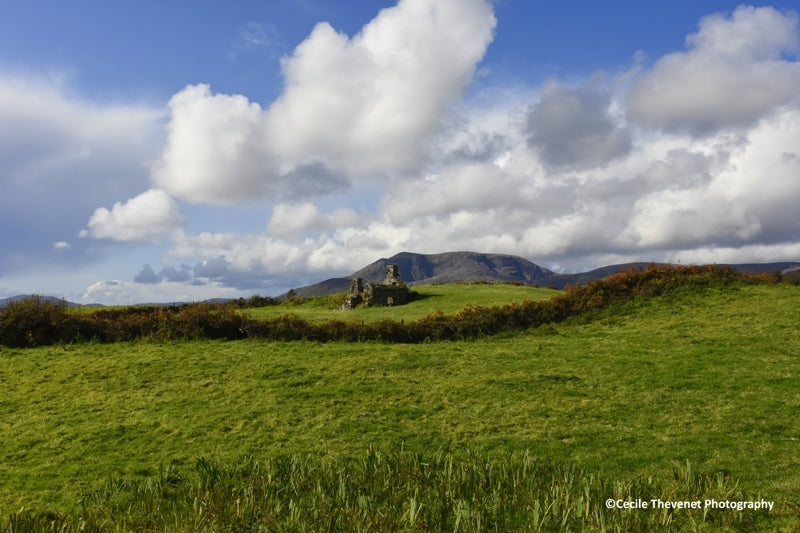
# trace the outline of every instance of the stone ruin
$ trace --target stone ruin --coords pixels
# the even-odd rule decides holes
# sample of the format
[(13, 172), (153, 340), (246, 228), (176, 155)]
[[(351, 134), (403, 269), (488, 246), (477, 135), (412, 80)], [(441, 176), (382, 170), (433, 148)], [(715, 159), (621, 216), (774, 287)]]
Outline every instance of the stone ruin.
[(399, 273), (398, 265), (388, 265), (386, 274), (382, 283), (376, 284), (369, 282), (364, 283), (361, 277), (352, 278), (350, 289), (342, 308), (348, 310), (353, 309), (360, 304), (367, 306), (393, 306), (406, 304), (410, 298), (410, 292)]

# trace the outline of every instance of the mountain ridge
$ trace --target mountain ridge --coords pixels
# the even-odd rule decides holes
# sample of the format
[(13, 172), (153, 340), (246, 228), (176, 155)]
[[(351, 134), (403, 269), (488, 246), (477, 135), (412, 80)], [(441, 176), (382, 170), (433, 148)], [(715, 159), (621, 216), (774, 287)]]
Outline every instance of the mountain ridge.
[(455, 282), (512, 282), (528, 284), (537, 284), (537, 280), (556, 274), (549, 270), (521, 257), (505, 254), (480, 253), (468, 251), (459, 251), (434, 254), (422, 254), (410, 252), (401, 252), (388, 258), (381, 258), (346, 277), (330, 278), (318, 283), (290, 290), (292, 296), (303, 297), (319, 296), (348, 291), (352, 278), (359, 277), (368, 282), (378, 283), (383, 279), (388, 265), (397, 265), (401, 276), (408, 285), (457, 283)]
[[(330, 278), (318, 283), (292, 289), (291, 294), (296, 297), (306, 297), (321, 296), (348, 291), (353, 277), (362, 277), (364, 281), (379, 282), (383, 279), (387, 265), (397, 264), (401, 275), (408, 285), (415, 285), (464, 282), (517, 283), (562, 289), (568, 285), (577, 285), (600, 279), (629, 268), (645, 268), (653, 262), (633, 262), (605, 266), (585, 272), (569, 274), (556, 273), (519, 256), (504, 254), (491, 254), (466, 251), (433, 254), (422, 254), (410, 252), (401, 252), (389, 258), (381, 258), (346, 277)], [(729, 266), (744, 272), (762, 273), (778, 270), (782, 271), (800, 268), (800, 262), (775, 262), (771, 263), (722, 264), (718, 266)], [(284, 299), (289, 293), (279, 296)]]

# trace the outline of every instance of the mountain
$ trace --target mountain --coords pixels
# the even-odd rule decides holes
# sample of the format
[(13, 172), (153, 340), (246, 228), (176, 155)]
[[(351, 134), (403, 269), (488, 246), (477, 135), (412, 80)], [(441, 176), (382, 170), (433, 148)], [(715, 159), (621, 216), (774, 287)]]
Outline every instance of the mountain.
[[(383, 258), (346, 277), (328, 279), (319, 283), (294, 289), (293, 296), (308, 297), (347, 292), (353, 277), (362, 277), (364, 281), (379, 282), (383, 279), (387, 265), (397, 264), (401, 275), (408, 285), (482, 281), (487, 282), (513, 282), (562, 289), (568, 285), (577, 285), (600, 279), (629, 268), (646, 268), (650, 262), (636, 262), (605, 266), (588, 272), (569, 274), (558, 274), (520, 257), (510, 255), (467, 252), (453, 252), (430, 255), (404, 252), (388, 258)], [(786, 273), (800, 268), (800, 263), (796, 262), (765, 263), (718, 265), (732, 267), (743, 272), (759, 273), (780, 271)]]
[(367, 281), (378, 283), (383, 280), (388, 265), (397, 264), (401, 276), (408, 285), (482, 281), (491, 282), (514, 282), (528, 284), (540, 284), (539, 280), (555, 275), (552, 271), (537, 265), (521, 257), (499, 254), (487, 254), (471, 252), (451, 252), (436, 254), (422, 254), (402, 252), (389, 258), (382, 258), (344, 278), (332, 278), (316, 284), (294, 289), (293, 294), (299, 297), (317, 296), (348, 291), (353, 277), (360, 277)]
[(383, 280), (388, 265), (397, 265), (401, 276), (408, 285), (485, 281), (486, 282), (511, 282), (542, 285), (541, 280), (548, 279), (556, 274), (523, 258), (510, 255), (467, 252), (452, 252), (436, 254), (422, 254), (402, 252), (389, 258), (383, 258), (361, 269), (346, 277), (329, 279), (316, 284), (294, 289), (293, 294), (299, 297), (317, 296), (348, 291), (353, 277), (360, 277), (367, 281), (378, 283)]
[(422, 282), (426, 284), (480, 281), (490, 280), (500, 282), (517, 282), (529, 284), (554, 273), (523, 258), (509, 255), (476, 253), (472, 252), (455, 252), (427, 255), (403, 252), (386, 259), (381, 259), (356, 272), (351, 277), (361, 277), (366, 281), (380, 282), (384, 277), (387, 265), (397, 265), (404, 280), (410, 284)]

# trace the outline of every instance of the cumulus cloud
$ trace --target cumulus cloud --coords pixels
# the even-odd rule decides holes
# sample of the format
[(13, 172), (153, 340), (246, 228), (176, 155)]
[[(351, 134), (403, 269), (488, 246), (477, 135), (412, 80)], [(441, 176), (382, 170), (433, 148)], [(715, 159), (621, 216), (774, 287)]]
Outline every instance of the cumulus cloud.
[(260, 195), (269, 184), (264, 178), (270, 167), (269, 157), (262, 148), (263, 138), (262, 110), (257, 103), (252, 103), (244, 96), (212, 95), (208, 85), (202, 84), (188, 87), (171, 98), (169, 105), (172, 117), (168, 126), (168, 141), (160, 159), (151, 172), (154, 183), (169, 193), (193, 202), (232, 203), (245, 200), (253, 194)]
[(329, 24), (321, 23), (283, 64), (287, 90), (270, 108), (269, 124), (272, 131), (283, 133), (275, 136), (279, 150), (293, 160), (302, 160), (320, 153), (333, 165), (354, 176), (415, 168), (426, 153), (426, 142), (439, 128), (443, 114), (464, 92), (493, 35), (495, 20), (490, 5), (482, 0), (432, 2), (421, 0), (403, 0), (394, 8), (385, 9), (353, 39), (336, 32)]
[(299, 204), (280, 204), (275, 206), (272, 214), (267, 224), (267, 229), (270, 234), (280, 237), (296, 237), (304, 234), (341, 227), (357, 225), (359, 221), (359, 217), (352, 209), (342, 208), (326, 214), (320, 212), (316, 205), (310, 202)]
[(106, 305), (129, 305), (145, 303), (161, 303), (201, 301), (214, 298), (235, 298), (249, 295), (252, 293), (242, 292), (232, 287), (228, 287), (216, 282), (212, 282), (201, 284), (189, 284), (167, 281), (146, 284), (129, 281), (110, 280), (93, 283), (86, 290), (80, 300), (85, 303), (100, 303)]
[(528, 115), (529, 141), (532, 148), (538, 151), (543, 162), (549, 166), (580, 170), (604, 165), (612, 160), (626, 155), (632, 148), (631, 133), (610, 115), (610, 95), (588, 88), (573, 89), (558, 83), (550, 83), (543, 89), (540, 100), (532, 106)]
[(157, 283), (162, 280), (155, 272), (149, 264), (145, 264), (140, 271), (134, 278), (133, 281), (136, 283)]
[[(796, 82), (797, 16), (765, 8), (740, 8), (730, 15), (715, 15), (701, 20), (699, 31), (687, 38), (687, 49), (611, 77), (609, 84), (552, 81), (540, 88), (518, 91), (513, 97), (463, 104), (457, 117), (445, 114), (467, 83), (486, 43), (472, 44), (473, 52), (449, 51), (458, 67), (443, 66), (430, 78), (402, 70), (418, 60), (434, 71), (444, 54), (437, 52), (462, 41), (444, 32), (426, 41), (413, 31), (438, 29), (443, 16), (478, 23), (489, 40), (494, 22), (482, 1), (468, 4), (467, 15), (450, 12), (451, 3), (405, 1), (383, 13), (351, 39), (322, 24), (283, 62), (287, 83), (283, 95), (266, 110), (242, 96), (215, 95), (205, 86), (191, 86), (173, 98), (169, 140), (153, 175), (166, 202), (131, 238), (157, 238), (157, 228), (179, 228), (180, 218), (168, 194), (198, 202), (235, 204), (257, 196), (271, 199), (271, 212), (260, 233), (174, 231), (164, 260), (183, 267), (143, 268), (132, 282), (93, 289), (132, 295), (138, 285), (146, 291), (197, 287), (272, 294), (326, 277), (348, 274), (373, 261), (403, 251), (434, 253), (456, 249), (518, 254), (554, 269), (581, 270), (627, 261), (732, 262), (798, 260), (800, 225), (795, 203), (800, 196), (800, 105)], [(100, 212), (95, 225), (120, 238), (136, 219), (136, 198)], [(401, 118), (399, 110), (428, 81), (436, 103), (424, 117), (411, 113)], [(374, 94), (364, 88), (385, 77), (397, 87), (398, 97), (378, 83)], [(366, 175), (369, 192), (345, 189)], [(334, 192), (343, 194), (318, 204), (314, 197)], [(410, 34), (407, 18), (412, 12), (420, 21)], [(417, 36), (431, 47), (426, 56), (419, 51)], [(407, 72), (402, 81), (383, 70)], [(374, 128), (384, 120), (388, 138)], [(343, 199), (349, 207), (328, 207)]]
[(282, 62), (285, 85), (282, 95), (266, 110), (241, 95), (213, 95), (207, 85), (189, 86), (171, 99), (168, 143), (151, 174), (156, 185), (172, 195), (195, 202), (231, 204), (261, 197), (295, 200), (342, 189), (353, 179), (409, 172), (427, 158), (430, 138), (441, 130), (444, 117), (466, 89), (493, 36), (495, 19), (490, 5), (483, 0), (403, 0), (395, 7), (384, 9), (352, 39), (323, 22)]
[(109, 239), (117, 241), (153, 241), (179, 228), (183, 222), (178, 209), (177, 203), (166, 192), (156, 189), (151, 189), (125, 202), (116, 202), (111, 210), (104, 208), (98, 208), (90, 218), (86, 229), (81, 236), (90, 236), (97, 239)]
[[(280, 205), (274, 210), (265, 234), (204, 234), (187, 236), (169, 253), (172, 258), (205, 257), (217, 272), (198, 270), (217, 282), (238, 287), (295, 272), (326, 276), (347, 274), (377, 259), (402, 251), (433, 253), (449, 250), (474, 250), (518, 254), (555, 269), (587, 269), (610, 263), (641, 260), (723, 262), (727, 257), (748, 261), (746, 253), (733, 250), (749, 250), (765, 260), (791, 260), (800, 224), (793, 212), (793, 201), (800, 196), (796, 139), (800, 137), (800, 110), (761, 121), (743, 137), (722, 135), (699, 140), (684, 136), (632, 136), (633, 150), (599, 168), (560, 169), (554, 174), (538, 161), (539, 154), (529, 147), (524, 120), (517, 132), (509, 125), (507, 139), (512, 149), (488, 162), (452, 161), (429, 174), (387, 189), (374, 216), (350, 220), (346, 217), (329, 225), (334, 218), (310, 203)], [(508, 124), (520, 124), (518, 115), (511, 111)], [(714, 259), (713, 250), (719, 248), (720, 256)], [(527, 114), (523, 105), (516, 113)]]
[(403, 224), (404, 221), (431, 215), (447, 215), (454, 212), (466, 210), (484, 210), (500, 207), (511, 207), (520, 200), (519, 188), (523, 185), (522, 181), (509, 174), (490, 162), (480, 163), (452, 164), (436, 173), (406, 182), (401, 186), (388, 190), (382, 200), (382, 209), (389, 220), (396, 224)]
[(177, 268), (173, 266), (166, 266), (158, 274), (160, 280), (167, 281), (181, 282), (191, 280), (191, 268), (187, 265), (183, 264)]
[(187, 265), (183, 264), (178, 269), (173, 266), (167, 266), (163, 268), (157, 273), (148, 263), (142, 266), (139, 272), (133, 279), (134, 283), (150, 284), (159, 283), (166, 281), (173, 282), (187, 282), (192, 281), (193, 277), (192, 269)]
[(800, 96), (800, 63), (785, 60), (785, 55), (798, 52), (798, 16), (794, 13), (782, 13), (770, 7), (757, 8), (741, 6), (729, 17), (720, 13), (701, 19), (699, 31), (687, 38), (688, 51), (672, 53), (658, 60), (652, 70), (638, 80), (631, 89), (627, 104), (629, 117), (642, 124), (671, 131), (686, 131), (698, 135), (707, 135), (724, 128), (749, 126), (783, 105), (796, 105)]

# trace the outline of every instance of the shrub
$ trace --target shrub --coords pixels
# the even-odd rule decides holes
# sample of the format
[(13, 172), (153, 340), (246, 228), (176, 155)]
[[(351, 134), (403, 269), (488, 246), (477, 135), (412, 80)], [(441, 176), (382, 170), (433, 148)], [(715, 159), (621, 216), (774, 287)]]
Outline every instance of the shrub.
[[(125, 341), (143, 338), (166, 339), (238, 339), (249, 337), (283, 341), (301, 340), (354, 342), (366, 340), (401, 343), (469, 339), (528, 328), (581, 316), (589, 318), (599, 310), (639, 298), (657, 296), (680, 288), (692, 290), (715, 286), (723, 287), (735, 282), (762, 283), (778, 281), (775, 277), (745, 275), (730, 267), (651, 265), (647, 269), (632, 268), (593, 282), (565, 289), (564, 293), (547, 300), (490, 307), (467, 307), (458, 313), (447, 316), (439, 311), (412, 323), (388, 319), (366, 324), (333, 320), (323, 324), (314, 324), (292, 313), (267, 320), (250, 320), (236, 310), (241, 306), (269, 302), (261, 297), (226, 304), (201, 303), (178, 306), (149, 306), (102, 310), (86, 315), (74, 315), (68, 312), (65, 303), (36, 297), (12, 304), (0, 314), (0, 343), (15, 346), (30, 346), (85, 339), (96, 339), (103, 342)], [(314, 305), (339, 307), (341, 294), (330, 297), (314, 299)], [(299, 305), (304, 299), (289, 300), (289, 305)]]
[(232, 307), (216, 303), (198, 303), (180, 306), (178, 310), (167, 323), (168, 330), (165, 335), (169, 338), (182, 339), (225, 339), (232, 340), (244, 338), (246, 319)]
[[(132, 306), (118, 309), (99, 310), (87, 316), (87, 322), (84, 326), (94, 337), (103, 342), (129, 341), (145, 338), (170, 338), (168, 327), (173, 315), (177, 314), (180, 309), (176, 306)], [(87, 333), (86, 337), (92, 338)]]
[(25, 347), (52, 344), (62, 341), (71, 342), (75, 338), (74, 325), (64, 300), (49, 299), (37, 295), (27, 298), (18, 300), (9, 304), (0, 311), (0, 344), (17, 347)]
[(254, 295), (246, 299), (242, 298), (233, 299), (226, 302), (225, 305), (240, 309), (264, 307), (281, 304), (280, 300), (276, 298), (268, 297), (258, 295)]

